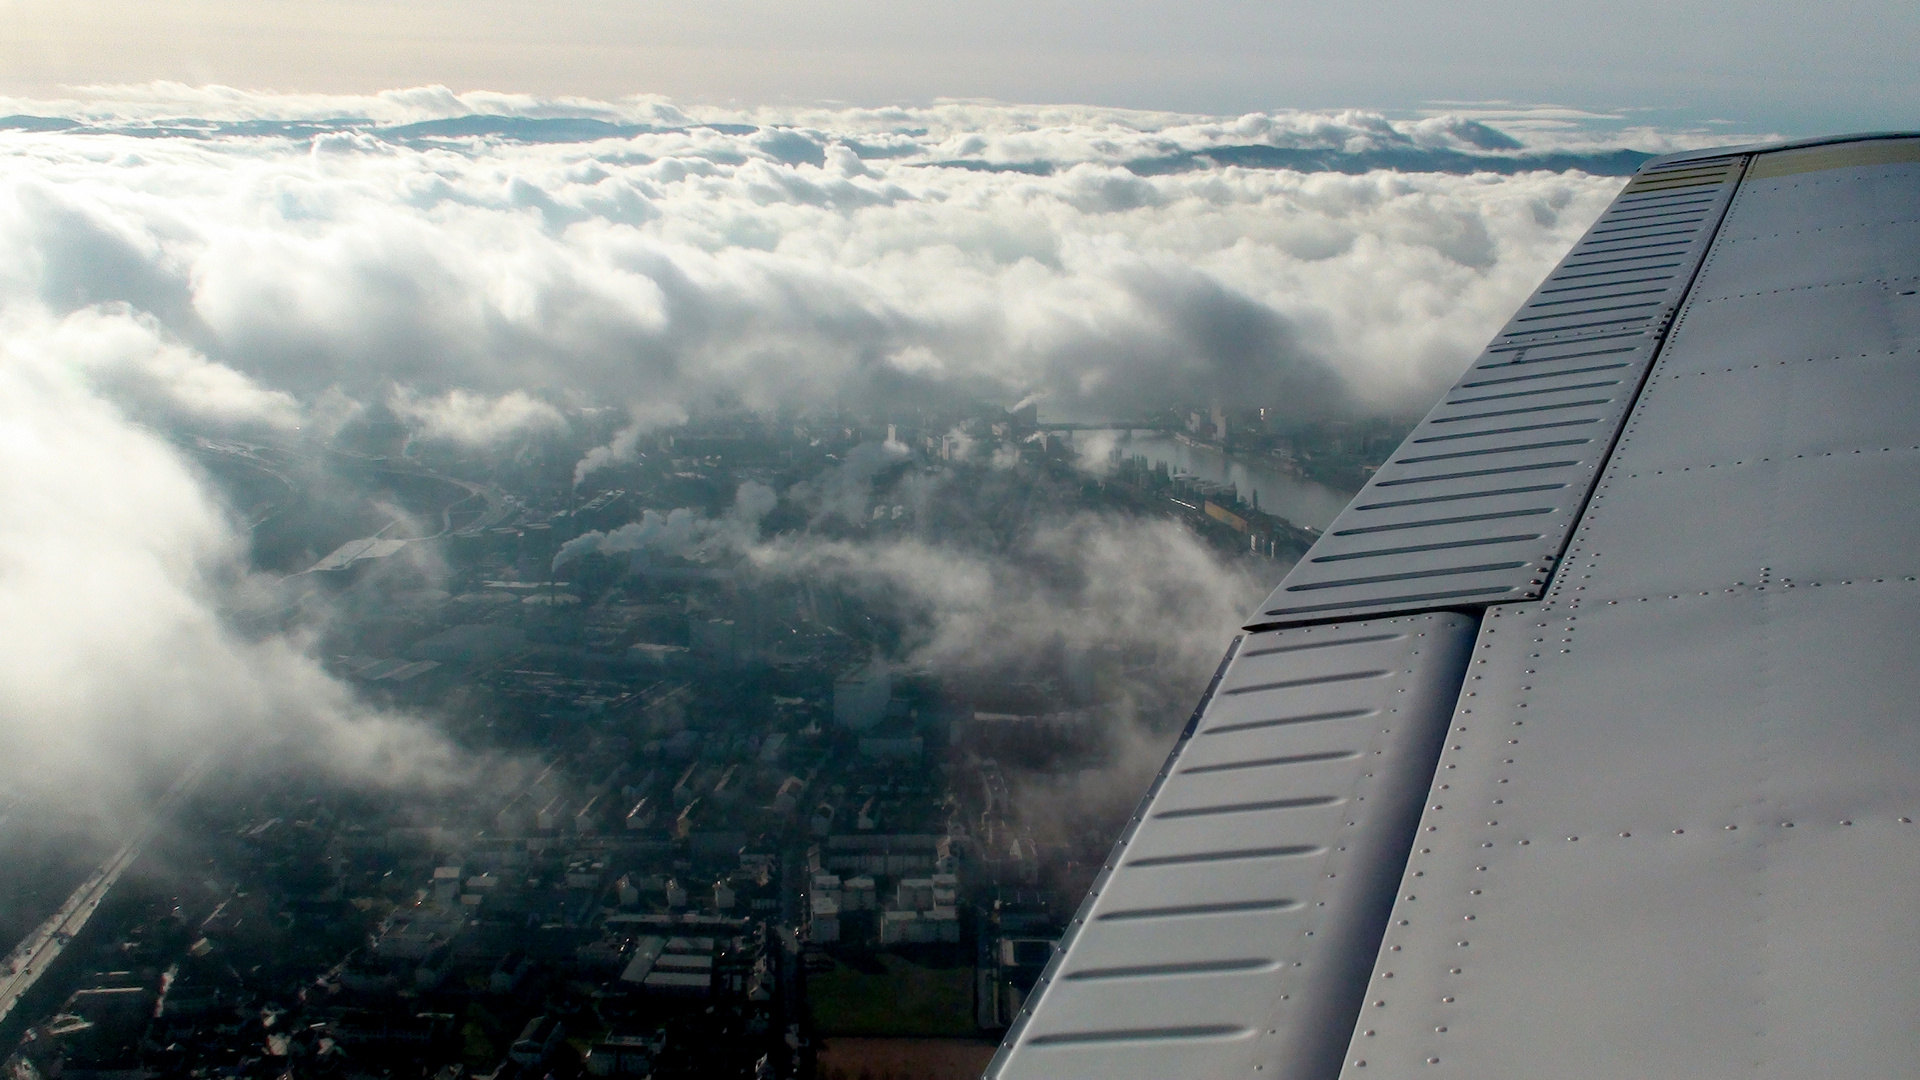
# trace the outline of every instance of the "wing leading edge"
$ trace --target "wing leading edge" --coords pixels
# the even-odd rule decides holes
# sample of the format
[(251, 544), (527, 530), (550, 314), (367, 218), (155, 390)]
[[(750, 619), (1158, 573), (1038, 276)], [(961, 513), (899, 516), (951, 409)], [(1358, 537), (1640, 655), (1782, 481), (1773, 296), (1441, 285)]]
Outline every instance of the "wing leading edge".
[(1920, 188), (1920, 137), (1868, 136), (1680, 155), (1650, 162), (1265, 603), (1144, 801), (988, 1073), (992, 1077), (1526, 1077), (1895, 1075), (1920, 1055), (1920, 936), (1910, 918), (1920, 879), (1920, 725), (1909, 703), (1920, 684), (1920, 554)]

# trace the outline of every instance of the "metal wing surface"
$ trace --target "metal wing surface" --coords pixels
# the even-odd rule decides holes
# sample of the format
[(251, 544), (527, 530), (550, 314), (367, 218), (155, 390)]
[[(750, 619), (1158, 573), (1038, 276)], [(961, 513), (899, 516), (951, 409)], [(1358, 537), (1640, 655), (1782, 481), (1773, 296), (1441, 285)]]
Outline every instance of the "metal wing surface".
[(997, 1080), (1086, 1077), (1529, 1078), (1894, 1076), (1920, 1056), (1920, 403), (1920, 136), (1874, 135), (1676, 155), (1650, 161), (1253, 617), (1120, 841), (987, 1074)]

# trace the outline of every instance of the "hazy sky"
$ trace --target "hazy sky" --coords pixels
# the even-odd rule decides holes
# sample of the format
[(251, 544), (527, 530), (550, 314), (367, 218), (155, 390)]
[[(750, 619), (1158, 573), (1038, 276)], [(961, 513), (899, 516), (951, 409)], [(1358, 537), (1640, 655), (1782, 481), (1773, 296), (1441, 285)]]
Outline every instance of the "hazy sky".
[(1551, 102), (1593, 109), (1644, 109), (1655, 123), (1714, 121), (1793, 134), (1920, 126), (1920, 86), (1911, 65), (1920, 52), (1920, 6), (1903, 0), (1728, 4), (1689, 0), (1361, 2), (1106, 0), (983, 0), (905, 4), (872, 0), (706, 0), (693, 4), (646, 0), (413, 0), (397, 3), (327, 0), (0, 0), (0, 94), (46, 98), (75, 85), (172, 80), (302, 92), (360, 92), (420, 84), (602, 97), (649, 93), (714, 103), (845, 102), (868, 105), (963, 96), (1034, 102), (1072, 102), (1230, 114), (1258, 109), (1357, 106), (1407, 110), (1440, 100)]

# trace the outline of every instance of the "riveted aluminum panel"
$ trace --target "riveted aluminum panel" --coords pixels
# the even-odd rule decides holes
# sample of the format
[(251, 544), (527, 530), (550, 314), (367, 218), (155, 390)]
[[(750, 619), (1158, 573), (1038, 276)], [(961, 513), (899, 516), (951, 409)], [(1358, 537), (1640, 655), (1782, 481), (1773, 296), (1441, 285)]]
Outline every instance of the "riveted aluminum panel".
[(1871, 241), (1858, 225), (1893, 205), (1920, 205), (1920, 169), (1885, 141), (1862, 163), (1830, 146), (1820, 169), (1754, 164), (1543, 599), (1488, 609), (1343, 1072), (1344, 1077), (1879, 1077), (1910, 1074), (1920, 1050), (1920, 935), (1912, 915), (1920, 887), (1920, 590), (1920, 361), (1897, 279), (1920, 271), (1920, 250)]
[(1268, 1073), (1305, 1078), (1335, 1076), (1371, 962), (1477, 625), (1472, 615), (1432, 613), (1252, 634), (1242, 642), (1137, 812), (987, 1074), (996, 1078), (1222, 1077)]
[(1711, 240), (1744, 168), (1741, 156), (1731, 156), (1642, 169), (1496, 338), (1493, 347), (1550, 339), (1578, 338), (1656, 327), (1671, 316), (1684, 296), (1692, 271)]
[(1473, 606), (1539, 597), (1678, 305), (1736, 188), (1743, 159), (1729, 157), (1645, 171), (1634, 179), (1438, 406), (1428, 415), (1249, 621), (1249, 629), (1444, 605)]
[[(1686, 151), (1663, 155), (1643, 163), (1642, 169), (1664, 169), (1681, 166), (1697, 160), (1735, 155), (1768, 154), (1766, 165), (1777, 175), (1785, 164), (1803, 168), (1808, 162), (1806, 157), (1784, 152), (1804, 150), (1831, 150), (1859, 156), (1867, 160), (1851, 161), (1846, 164), (1865, 164), (1879, 160), (1878, 144), (1884, 141), (1912, 140), (1916, 133), (1908, 132), (1861, 132)], [(1821, 162), (1820, 168), (1832, 167), (1832, 162)]]
[(1833, 145), (1789, 146), (1768, 152), (1757, 163), (1760, 169), (1758, 178), (1773, 178), (1792, 175), (1846, 169), (1858, 172), (1857, 167), (1920, 162), (1920, 142), (1907, 133), (1887, 133), (1876, 136), (1833, 141)]

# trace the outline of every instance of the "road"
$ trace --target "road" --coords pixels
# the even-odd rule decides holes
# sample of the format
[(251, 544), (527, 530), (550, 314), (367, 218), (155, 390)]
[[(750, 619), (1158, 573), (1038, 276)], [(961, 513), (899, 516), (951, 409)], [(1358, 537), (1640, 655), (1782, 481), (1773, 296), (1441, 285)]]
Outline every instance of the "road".
[[(476, 536), (512, 517), (524, 508), (517, 499), (488, 484), (477, 483), (435, 471), (411, 458), (403, 457), (389, 460), (387, 472), (423, 477), (456, 486), (468, 492), (466, 497), (444, 507), (441, 514), (442, 526), (440, 532), (419, 539), (435, 539), (449, 535), (468, 537)], [(470, 522), (456, 530), (453, 524), (453, 514), (456, 509), (477, 498), (484, 501), (486, 507)]]
[(194, 790), (210, 770), (213, 760), (211, 755), (190, 766), (156, 804), (146, 823), (117, 851), (90, 874), (57, 911), (17, 945), (0, 968), (0, 1021), (4, 1021), (42, 974), (49, 970), (67, 945), (76, 938), (123, 873), (135, 862), (143, 848), (177, 805)]

